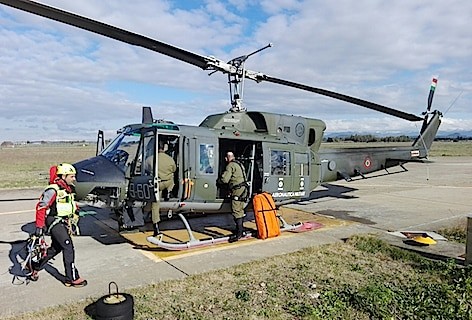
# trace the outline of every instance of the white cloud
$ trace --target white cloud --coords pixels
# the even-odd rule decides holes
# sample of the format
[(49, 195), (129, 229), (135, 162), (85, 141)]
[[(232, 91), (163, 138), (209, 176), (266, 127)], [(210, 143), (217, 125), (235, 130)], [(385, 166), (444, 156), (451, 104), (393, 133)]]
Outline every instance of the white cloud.
[[(471, 128), (472, 80), (470, 71), (471, 65), (472, 39), (470, 35), (472, 3), (461, 1), (382, 2), (341, 0), (336, 2), (283, 0), (271, 1), (224, 1), (210, 0), (192, 3), (192, 8), (179, 7), (180, 3), (154, 0), (144, 0), (137, 3), (122, 0), (97, 2), (92, 0), (70, 1), (49, 0), (45, 3), (138, 33), (202, 55), (213, 55), (223, 60), (251, 52), (273, 41), (275, 46), (249, 58), (247, 67), (276, 77), (343, 93), (417, 114), (425, 110), (431, 77), (439, 74), (439, 83), (435, 94), (434, 107), (446, 111), (456, 97), (460, 96), (445, 116), (441, 129), (464, 130)], [(216, 74), (208, 77), (208, 72), (168, 57), (0, 5), (0, 79), (0, 140), (48, 139), (73, 138), (94, 139), (97, 128), (113, 131), (126, 123), (140, 121), (141, 105), (151, 105), (160, 116), (176, 122), (197, 124), (210, 112), (225, 112), (229, 107), (226, 75)], [(246, 82), (245, 102), (248, 109), (295, 114), (326, 120), (329, 130), (335, 131), (365, 128), (373, 131), (389, 128), (393, 130), (409, 130), (413, 124), (339, 101), (275, 84)]]

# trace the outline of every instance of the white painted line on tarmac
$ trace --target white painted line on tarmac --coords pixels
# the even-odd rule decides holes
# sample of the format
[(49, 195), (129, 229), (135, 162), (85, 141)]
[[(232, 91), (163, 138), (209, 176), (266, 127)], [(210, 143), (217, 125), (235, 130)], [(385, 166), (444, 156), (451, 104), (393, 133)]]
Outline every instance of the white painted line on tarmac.
[(33, 210), (29, 209), (31, 210), (14, 211), (6, 212), (0, 212), (0, 215), (18, 214), (19, 213), (30, 213), (35, 211)]

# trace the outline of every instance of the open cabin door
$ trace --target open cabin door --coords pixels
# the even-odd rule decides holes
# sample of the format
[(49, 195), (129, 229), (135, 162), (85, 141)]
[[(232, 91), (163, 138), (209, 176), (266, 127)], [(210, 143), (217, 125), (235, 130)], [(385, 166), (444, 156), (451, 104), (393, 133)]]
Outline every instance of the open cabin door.
[[(180, 181), (179, 159), (180, 147), (179, 135), (167, 134), (158, 132), (156, 127), (142, 128), (139, 146), (134, 160), (131, 165), (129, 175), (126, 176), (129, 180), (128, 189), (128, 199), (136, 201), (151, 202), (167, 200), (177, 198), (181, 190), (179, 189)], [(159, 158), (158, 154), (159, 150), (165, 153), (175, 160), (177, 168), (174, 174), (174, 188), (167, 194), (162, 194), (162, 199), (160, 199), (158, 170), (159, 166)]]
[(158, 140), (156, 128), (147, 128), (141, 132), (140, 143), (134, 160), (131, 165), (129, 175), (127, 173), (127, 178), (129, 179), (128, 190), (128, 199), (132, 201), (154, 202), (154, 201), (159, 200), (159, 193), (157, 173), (158, 163), (158, 157), (156, 157), (156, 143)]
[[(245, 177), (248, 184), (248, 191), (250, 196), (255, 192), (260, 192), (262, 188), (262, 154), (260, 142), (256, 142), (249, 140), (223, 139), (219, 139), (219, 168), (218, 177), (220, 177), (226, 167), (225, 157), (227, 152), (230, 151), (235, 155), (236, 161), (242, 165), (243, 167)], [(217, 194), (217, 198), (222, 199), (227, 199), (230, 191), (224, 186), (219, 186)]]

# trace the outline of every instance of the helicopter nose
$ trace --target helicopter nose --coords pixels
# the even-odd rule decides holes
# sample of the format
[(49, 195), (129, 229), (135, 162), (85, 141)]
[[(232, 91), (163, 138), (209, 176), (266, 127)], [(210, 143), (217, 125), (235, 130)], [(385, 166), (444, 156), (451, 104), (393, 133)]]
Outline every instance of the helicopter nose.
[(92, 158), (91, 158), (75, 163), (74, 166), (77, 172), (76, 177), (76, 196), (77, 200), (82, 199), (90, 193), (92, 193), (95, 188), (105, 188), (122, 187), (125, 183), (125, 173), (106, 158), (102, 156), (97, 156)]

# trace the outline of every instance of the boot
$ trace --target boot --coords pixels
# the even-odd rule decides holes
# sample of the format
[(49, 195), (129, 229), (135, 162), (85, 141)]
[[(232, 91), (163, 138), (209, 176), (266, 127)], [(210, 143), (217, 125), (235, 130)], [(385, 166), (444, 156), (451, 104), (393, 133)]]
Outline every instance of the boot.
[(237, 218), (235, 219), (236, 227), (235, 233), (230, 236), (228, 241), (231, 242), (229, 243), (235, 242), (242, 238), (243, 234), (243, 218)]
[(158, 223), (153, 223), (153, 237), (155, 237), (159, 235), (160, 233), (159, 226), (158, 228)]
[(64, 282), (64, 285), (67, 287), (74, 287), (78, 288), (86, 286), (88, 284), (86, 280), (82, 278), (78, 278), (78, 279), (72, 281), (68, 281)]

